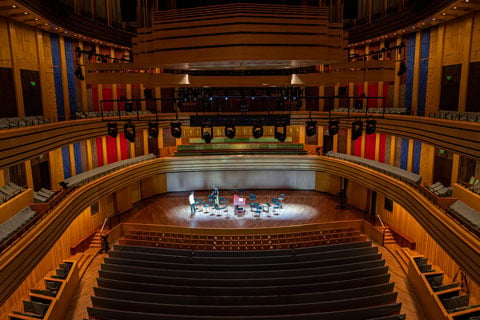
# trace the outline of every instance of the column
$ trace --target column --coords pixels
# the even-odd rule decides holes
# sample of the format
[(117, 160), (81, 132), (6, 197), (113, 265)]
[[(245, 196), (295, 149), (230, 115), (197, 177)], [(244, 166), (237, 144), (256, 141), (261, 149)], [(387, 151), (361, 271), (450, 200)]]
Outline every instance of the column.
[(396, 137), (392, 135), (390, 137), (390, 155), (389, 164), (393, 166), (395, 165), (395, 155)]
[(92, 144), (92, 140), (90, 139), (86, 139), (85, 142), (86, 140), (87, 158), (87, 164), (88, 170), (94, 169), (93, 168), (93, 159)]
[[(465, 112), (466, 108), (468, 88), (468, 83), (470, 67), (471, 54), (471, 50), (473, 38), (472, 38), (474, 22), (474, 15), (471, 13), (465, 21), (465, 25), (464, 34), (462, 35), (463, 43), (463, 48), (462, 67), (461, 72), (460, 87), (458, 107), (458, 112)], [(454, 182), (452, 179), (452, 183)]]
[(418, 103), (418, 95), (420, 79), (420, 64), (421, 42), (421, 32), (416, 32), (415, 44), (414, 63), (412, 93), (412, 99), (411, 112), (413, 115), (417, 115)]
[(49, 152), (49, 158), (50, 180), (52, 189), (57, 190), (59, 189), (59, 183), (63, 181), (64, 181), (63, 167), (62, 154), (61, 148), (57, 148)]
[(63, 36), (59, 36), (60, 63), (61, 63), (60, 67), (61, 73), (62, 87), (64, 104), (65, 120), (69, 120), (71, 115), (70, 106), (69, 93), (68, 86), (67, 67), (66, 63), (65, 44), (65, 40)]
[(408, 154), (407, 169), (408, 171), (412, 171), (413, 163), (414, 145), (414, 139), (409, 138), (408, 150)]

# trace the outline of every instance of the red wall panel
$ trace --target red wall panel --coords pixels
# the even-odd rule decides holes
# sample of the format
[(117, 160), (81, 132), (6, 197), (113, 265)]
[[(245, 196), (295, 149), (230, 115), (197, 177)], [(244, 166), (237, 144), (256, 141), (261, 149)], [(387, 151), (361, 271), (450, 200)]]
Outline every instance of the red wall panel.
[(365, 158), (372, 160), (375, 160), (375, 150), (376, 138), (376, 134), (374, 133), (372, 134), (366, 135), (365, 144)]
[(117, 152), (117, 139), (110, 136), (106, 136), (107, 155), (107, 159), (108, 163), (113, 163), (117, 161), (118, 161)]

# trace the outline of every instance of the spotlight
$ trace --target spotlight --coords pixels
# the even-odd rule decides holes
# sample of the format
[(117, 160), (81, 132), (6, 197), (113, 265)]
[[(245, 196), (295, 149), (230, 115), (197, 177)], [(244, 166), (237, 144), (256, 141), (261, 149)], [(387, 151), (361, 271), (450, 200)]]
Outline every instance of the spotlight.
[(263, 126), (258, 124), (256, 124), (253, 126), (252, 133), (253, 137), (256, 139), (258, 139), (262, 137), (263, 135)]
[[(286, 140), (286, 125), (284, 124), (279, 124), (275, 125), (275, 137), (278, 141), (283, 142)], [(279, 130), (280, 128), (281, 130), (281, 131)]]
[(150, 137), (154, 138), (158, 138), (159, 134), (159, 124), (156, 122), (151, 122), (149, 123), (148, 124), (148, 133)]
[(182, 133), (181, 124), (180, 122), (176, 122), (176, 123), (173, 122), (169, 125), (171, 125), (171, 135), (176, 138), (181, 138)]
[(318, 122), (314, 121), (311, 120), (306, 122), (306, 135), (309, 137), (311, 137), (315, 135), (317, 131), (316, 129), (317, 123)]
[(77, 65), (77, 67), (75, 71), (74, 70), (74, 75), (80, 80), (85, 80), (85, 79), (82, 72), (80, 65)]
[(82, 52), (80, 48), (81, 47), (77, 47), (76, 46), (75, 51), (76, 49), (77, 59), (81, 58), (82, 54)]
[(207, 143), (211, 143), (211, 142), (213, 138), (213, 126), (212, 128), (211, 124), (203, 124), (201, 128), (202, 133), (202, 137), (206, 144)]
[(407, 70), (407, 68), (405, 62), (401, 62), (399, 69), (398, 73), (397, 71), (397, 76), (400, 76), (404, 74)]
[(135, 125), (129, 122), (124, 124), (124, 134), (126, 139), (131, 142), (135, 142), (135, 136), (136, 138), (135, 129)]
[(108, 135), (114, 138), (116, 138), (118, 134), (118, 130), (117, 123), (108, 123), (107, 126), (107, 131)]
[(92, 48), (89, 52), (88, 50), (87, 60), (90, 61), (95, 53), (94, 49)]
[(338, 134), (339, 130), (339, 121), (337, 120), (332, 120), (328, 122), (328, 134), (331, 136)]
[(375, 133), (376, 129), (376, 125), (377, 121), (374, 119), (367, 119), (366, 124), (366, 134), (370, 134)]
[(235, 137), (236, 131), (235, 126), (232, 124), (225, 126), (225, 136), (231, 139), (233, 139)]
[(363, 123), (361, 120), (357, 120), (352, 123), (352, 134), (351, 139), (354, 140), (355, 140), (362, 136), (363, 127)]

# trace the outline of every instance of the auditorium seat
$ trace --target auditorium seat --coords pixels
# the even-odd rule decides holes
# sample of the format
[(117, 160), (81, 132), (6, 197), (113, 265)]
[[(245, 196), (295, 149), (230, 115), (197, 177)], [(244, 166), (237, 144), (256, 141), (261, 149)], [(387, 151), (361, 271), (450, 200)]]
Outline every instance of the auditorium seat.
[(302, 248), (292, 250), (238, 251), (200, 251), (116, 245), (110, 250), (101, 267), (92, 299), (93, 307), (88, 309), (89, 316), (99, 320), (106, 319), (217, 319), (345, 319), (365, 320), (378, 318), (386, 320), (405, 319), (400, 314), (400, 304), (396, 302), (397, 294), (393, 289), (387, 267), (376, 247), (372, 247), (369, 241)]

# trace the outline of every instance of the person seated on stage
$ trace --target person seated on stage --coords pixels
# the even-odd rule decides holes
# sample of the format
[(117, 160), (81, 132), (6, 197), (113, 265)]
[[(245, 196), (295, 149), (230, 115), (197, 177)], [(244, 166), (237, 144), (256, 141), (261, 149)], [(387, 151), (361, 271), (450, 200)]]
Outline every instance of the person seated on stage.
[(213, 186), (213, 190), (211, 194), (212, 197), (214, 201), (214, 205), (215, 207), (219, 207), (219, 191), (218, 186), (217, 188), (214, 184)]
[(196, 211), (195, 204), (194, 192), (190, 192), (189, 199), (189, 201), (191, 209), (191, 214), (195, 214)]

